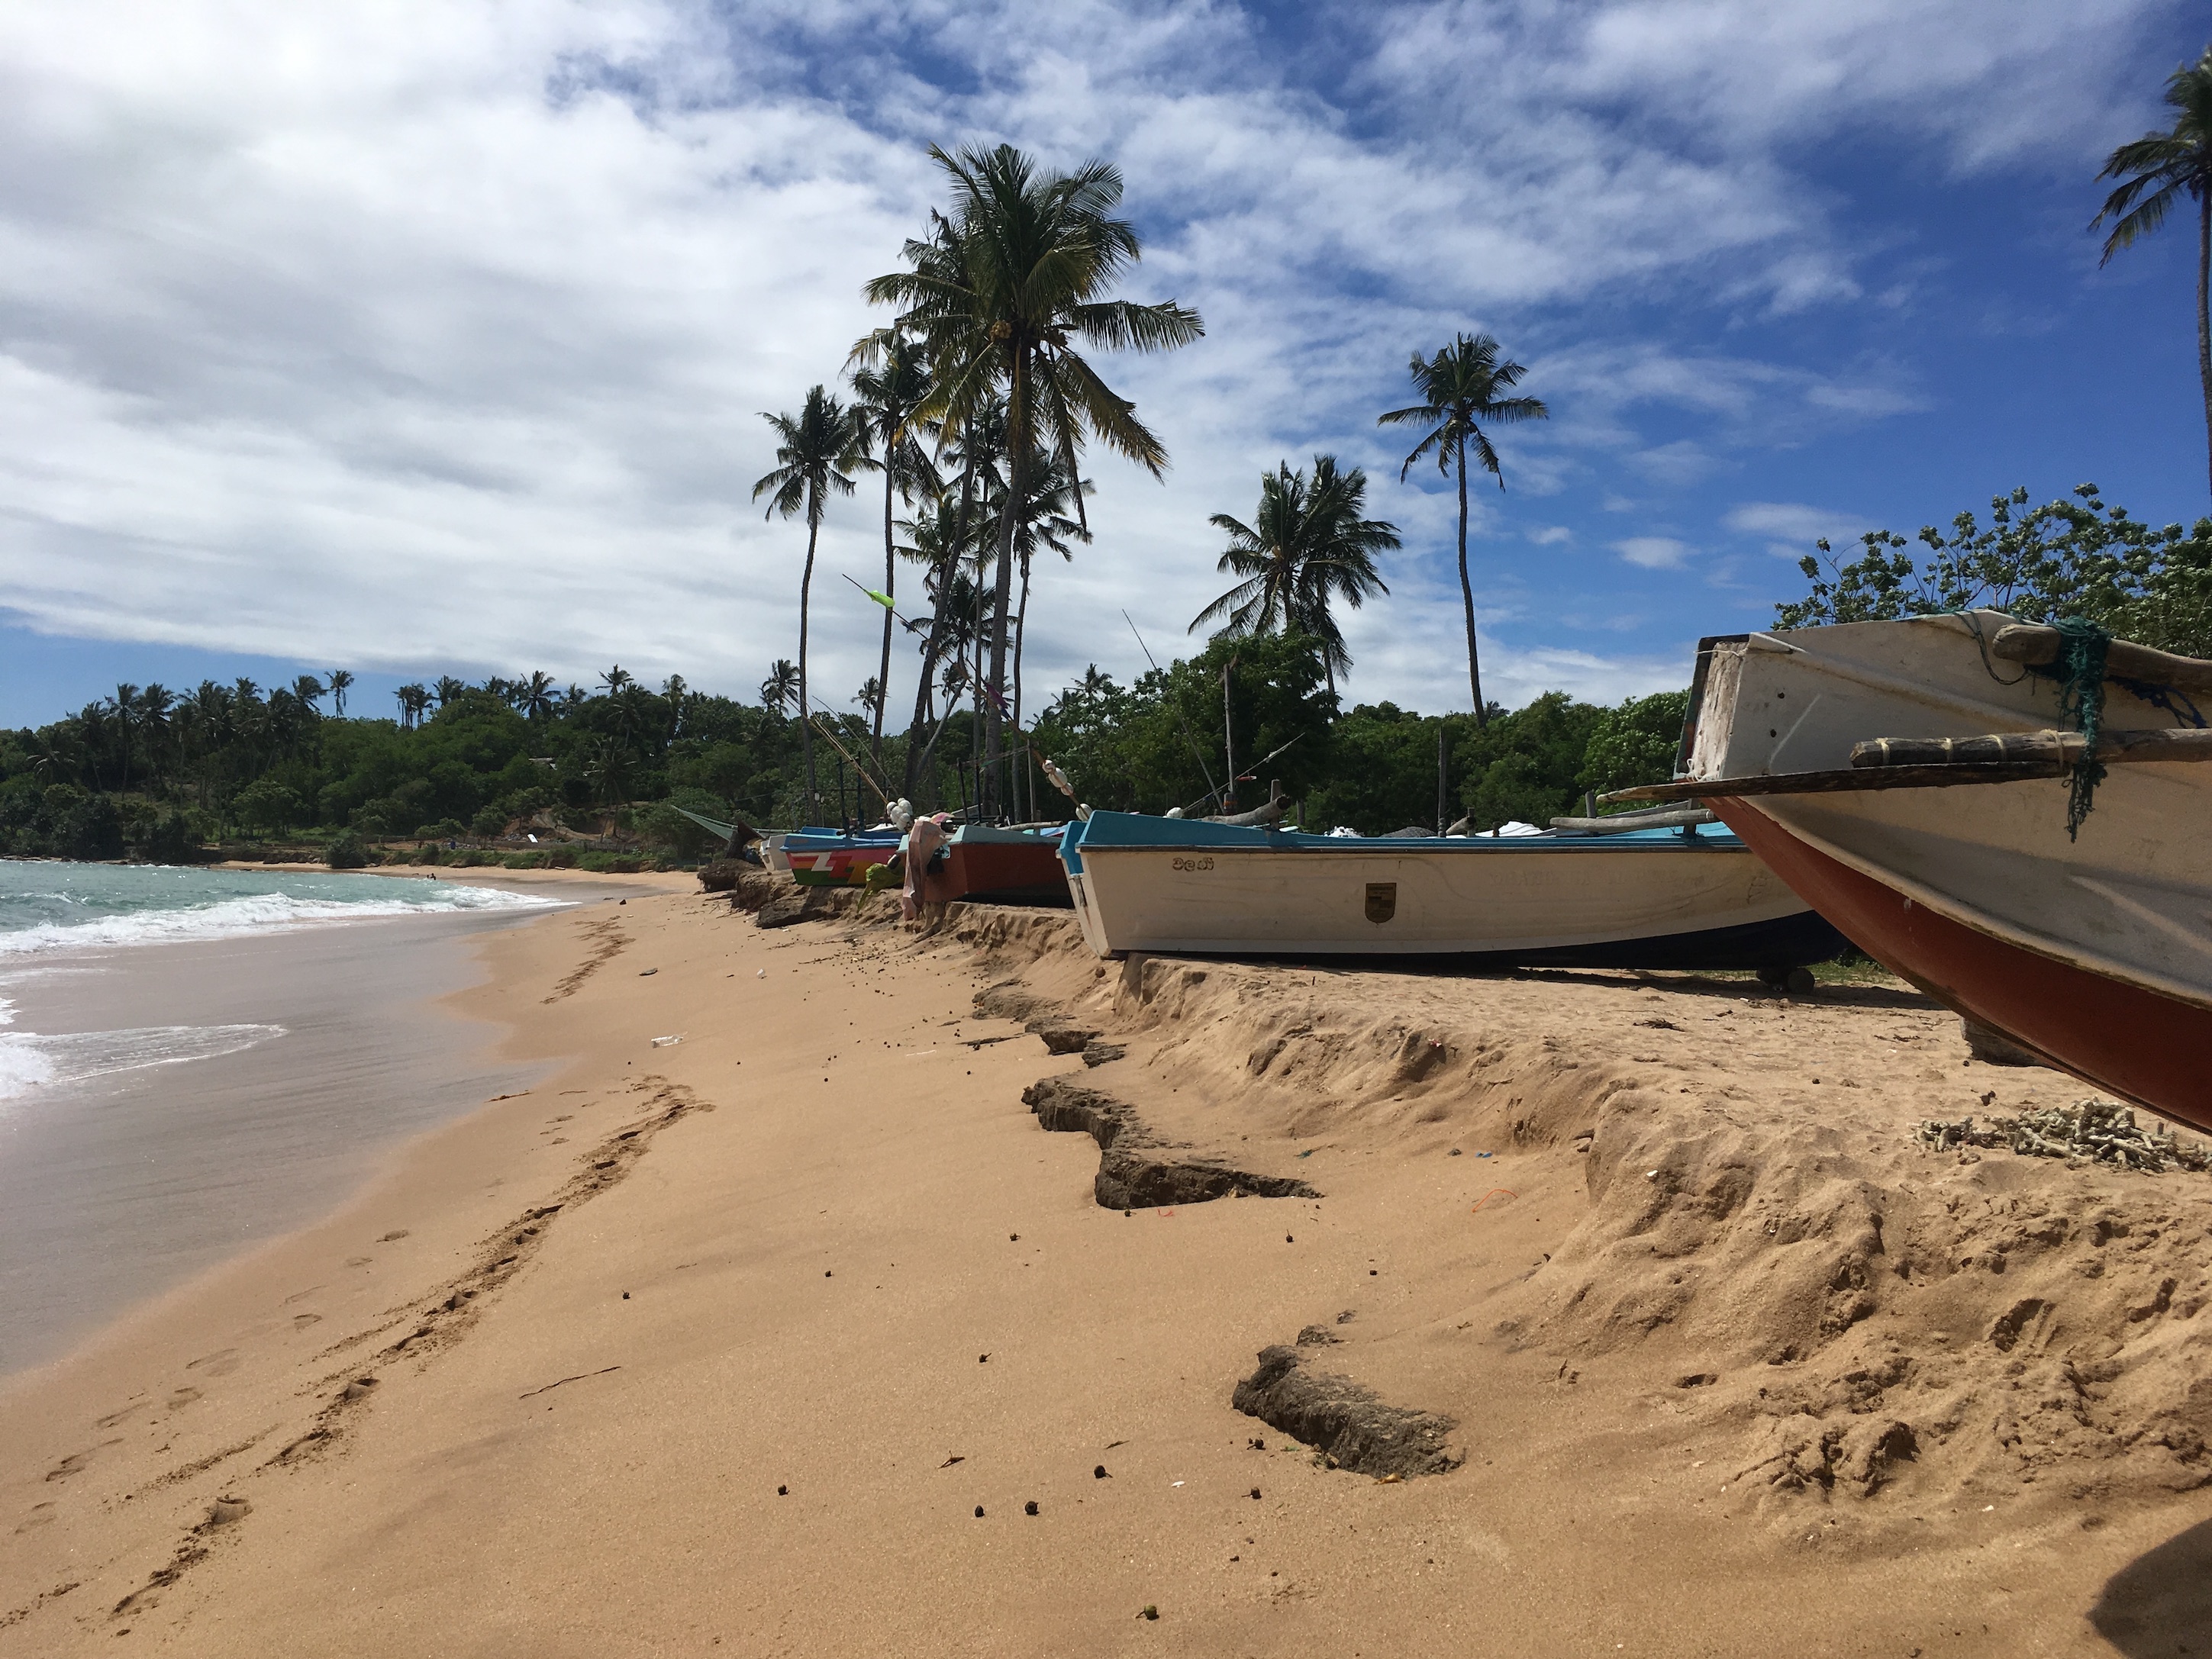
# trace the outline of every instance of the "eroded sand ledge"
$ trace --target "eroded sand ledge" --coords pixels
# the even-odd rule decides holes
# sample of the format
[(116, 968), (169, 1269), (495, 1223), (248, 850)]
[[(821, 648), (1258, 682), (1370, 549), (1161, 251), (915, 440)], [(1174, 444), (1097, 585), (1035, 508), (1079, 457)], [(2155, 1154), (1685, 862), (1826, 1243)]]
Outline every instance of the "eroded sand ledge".
[[(1969, 1066), (1955, 1022), (1907, 994), (1871, 988), (1788, 1006), (1695, 977), (1562, 974), (1467, 981), (1086, 957), (1064, 916), (957, 910), (913, 932), (863, 915), (762, 932), (723, 899), (644, 894), (493, 939), (474, 1009), (514, 1023), (516, 1055), (581, 1054), (565, 1073), (416, 1143), (346, 1212), (203, 1279), (0, 1397), (0, 1652), (1030, 1654), (1034, 1652), (2171, 1652), (2212, 1625), (2210, 1181), (1924, 1149), (1913, 1122), (2085, 1093), (2052, 1073)], [(1060, 1077), (1140, 1122), (1149, 1167), (1225, 1170), (1290, 1198), (1200, 1177), (1171, 1208), (1103, 1207), (1102, 1136), (1043, 1133), (1023, 1092)], [(1319, 1422), (1361, 1396), (1417, 1424), (1400, 1481), (1338, 1469), (1231, 1404), (1248, 1380), (1286, 1422)], [(1088, 1067), (1070, 1026), (1123, 1054)]]

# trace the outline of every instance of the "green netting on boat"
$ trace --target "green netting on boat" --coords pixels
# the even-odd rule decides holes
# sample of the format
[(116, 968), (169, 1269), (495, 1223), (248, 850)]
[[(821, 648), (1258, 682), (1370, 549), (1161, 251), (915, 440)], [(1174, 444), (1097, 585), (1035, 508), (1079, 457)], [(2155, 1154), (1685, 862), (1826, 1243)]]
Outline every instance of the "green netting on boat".
[(2071, 617), (2054, 624), (2062, 639), (2059, 656), (2049, 671), (2058, 679), (2062, 716), (2085, 737), (2084, 753), (2071, 772), (2068, 820), (2069, 840), (2078, 837), (2078, 830), (2092, 811), (2096, 788), (2106, 775), (2106, 768), (2095, 758), (2104, 705), (2106, 653), (2112, 635), (2095, 623)]

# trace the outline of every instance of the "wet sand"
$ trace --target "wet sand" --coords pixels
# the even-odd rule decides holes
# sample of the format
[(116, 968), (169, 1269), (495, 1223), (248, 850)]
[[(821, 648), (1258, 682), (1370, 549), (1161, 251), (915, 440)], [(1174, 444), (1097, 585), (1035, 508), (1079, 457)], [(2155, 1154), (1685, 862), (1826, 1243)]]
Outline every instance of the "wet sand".
[[(203, 1277), (0, 1397), (0, 1653), (933, 1654), (2169, 1654), (2212, 1632), (2212, 1456), (2194, 1425), (2207, 1351), (2207, 1182), (1918, 1147), (1917, 1117), (2081, 1093), (2064, 1079), (1967, 1065), (1954, 1021), (1892, 987), (1780, 1003), (1729, 981), (1562, 973), (1468, 981), (1084, 957), (1064, 917), (970, 918), (936, 938), (821, 921), (768, 933), (721, 902), (671, 894), (557, 917), (481, 942), (493, 976), (457, 1006), (512, 1022), (507, 1062), (563, 1062), (530, 1091), (428, 1133), (341, 1212)], [(1110, 1207), (1099, 1179), (1212, 1181), (1224, 1170), (1308, 1184), (1317, 1194)], [(1324, 1421), (1331, 1411), (1384, 1440), (1393, 1409), (1427, 1413), (1443, 1452), (1395, 1481)], [(1127, 1049), (1095, 1068), (1023, 1029), (1042, 1010)], [(1231, 1403), (1277, 1345), (1316, 1400)], [(1111, 1146), (1069, 1127), (1111, 1115)]]
[[(359, 1185), (379, 1156), (400, 1141), (531, 1080), (534, 1069), (498, 1063), (489, 1052), (501, 1028), (441, 1007), (438, 1000), (484, 978), (467, 940), (535, 917), (527, 910), (381, 918), (215, 941), (148, 945), (10, 962), (6, 983), (19, 1029), (53, 1036), (170, 1026), (269, 1025), (283, 1030), (238, 1052), (131, 1070), (27, 1092), (0, 1104), (0, 1376), (51, 1358), (137, 1301), (182, 1282), (252, 1243), (292, 1230), (329, 1211)], [(637, 890), (603, 878), (588, 883), (484, 883), (584, 903), (624, 896)]]

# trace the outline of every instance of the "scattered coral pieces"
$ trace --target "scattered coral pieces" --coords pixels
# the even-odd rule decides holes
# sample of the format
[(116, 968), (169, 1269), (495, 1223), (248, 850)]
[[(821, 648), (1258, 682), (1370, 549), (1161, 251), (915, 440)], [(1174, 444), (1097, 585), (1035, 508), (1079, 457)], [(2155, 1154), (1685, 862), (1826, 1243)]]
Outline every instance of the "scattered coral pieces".
[(2212, 1151), (2201, 1141), (2182, 1139), (2163, 1123), (2139, 1127), (2130, 1109), (2092, 1098), (2069, 1107), (2049, 1107), (2013, 1117), (1994, 1116), (1981, 1128), (1972, 1115), (1952, 1122), (1930, 1119), (1919, 1124), (1918, 1139), (1942, 1151), (1972, 1147), (2008, 1150), (2021, 1155), (2100, 1162), (2149, 1173), (2180, 1170), (2202, 1173), (2212, 1168)]

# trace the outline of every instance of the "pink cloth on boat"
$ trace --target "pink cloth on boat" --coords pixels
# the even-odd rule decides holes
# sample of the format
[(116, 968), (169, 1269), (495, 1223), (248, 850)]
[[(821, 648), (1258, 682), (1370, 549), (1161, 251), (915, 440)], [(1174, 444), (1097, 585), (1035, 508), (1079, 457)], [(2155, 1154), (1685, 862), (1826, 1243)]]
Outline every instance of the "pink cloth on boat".
[(918, 918), (921, 913), (922, 873), (936, 852), (949, 838), (945, 814), (915, 820), (905, 837), (905, 882), (902, 893), (902, 916), (908, 921)]

